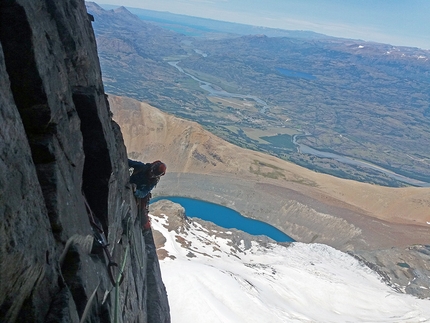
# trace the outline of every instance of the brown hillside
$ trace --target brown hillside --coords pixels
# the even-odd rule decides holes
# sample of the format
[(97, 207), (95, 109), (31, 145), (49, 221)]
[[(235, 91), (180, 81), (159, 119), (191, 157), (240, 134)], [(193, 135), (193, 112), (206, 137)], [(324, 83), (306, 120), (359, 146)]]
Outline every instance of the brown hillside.
[(352, 181), (314, 172), (286, 161), (261, 153), (237, 147), (213, 135), (194, 122), (183, 120), (167, 114), (147, 104), (123, 97), (110, 96), (109, 100), (114, 117), (121, 127), (130, 158), (146, 161), (160, 159), (168, 163), (168, 172), (189, 173), (212, 175), (227, 175), (239, 179), (253, 180), (257, 182), (263, 182), (294, 190), (324, 203), (357, 210), (366, 215), (392, 222), (427, 226), (426, 222), (430, 220), (430, 188), (390, 188)]

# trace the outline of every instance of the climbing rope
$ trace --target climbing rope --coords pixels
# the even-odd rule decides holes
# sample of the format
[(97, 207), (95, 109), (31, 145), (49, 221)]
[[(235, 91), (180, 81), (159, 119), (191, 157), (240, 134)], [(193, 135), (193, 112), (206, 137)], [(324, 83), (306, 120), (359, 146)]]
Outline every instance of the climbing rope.
[(129, 225), (131, 217), (129, 216), (128, 216), (126, 229), (126, 233), (128, 241), (125, 252), (120, 271), (117, 277), (116, 284), (114, 285), (115, 289), (115, 296), (114, 317), (114, 323), (118, 323), (119, 298), (119, 287), (121, 284), (124, 277), (124, 271), (130, 246), (130, 230), (131, 232)]
[(96, 218), (89, 205), (84, 194), (84, 200), (87, 212), (95, 240), (99, 243), (103, 250), (108, 260), (108, 272), (109, 278), (113, 286), (121, 285), (124, 279), (123, 271), (120, 271), (120, 276), (116, 280), (113, 271), (114, 267), (118, 267), (118, 263), (114, 262), (112, 257), (108, 248), (109, 245), (106, 240), (104, 232), (100, 223)]
[[(109, 244), (108, 244), (101, 224), (92, 211), (84, 195), (83, 195), (87, 213), (92, 230), (94, 238), (103, 249), (108, 260), (108, 264), (107, 266), (109, 278), (115, 291), (114, 318), (114, 323), (117, 323), (119, 318), (119, 301), (120, 287), (124, 280), (125, 275), (124, 273), (128, 255), (131, 247), (131, 242), (134, 236), (130, 224), (132, 218), (128, 212), (125, 231), (125, 235), (128, 239), (125, 251), (118, 274), (115, 276), (114, 271), (114, 267), (118, 268), (118, 264), (114, 261), (108, 248)], [(138, 205), (138, 211), (143, 209), (143, 214), (139, 214), (141, 222), (145, 221), (149, 222), (148, 212), (149, 214), (149, 200), (152, 195), (148, 194), (147, 198), (142, 201), (138, 201), (145, 203), (142, 205)], [(138, 253), (136, 253), (137, 261), (140, 268), (143, 268), (143, 262)], [(108, 294), (113, 290), (111, 289)], [(104, 299), (107, 296), (106, 293)]]

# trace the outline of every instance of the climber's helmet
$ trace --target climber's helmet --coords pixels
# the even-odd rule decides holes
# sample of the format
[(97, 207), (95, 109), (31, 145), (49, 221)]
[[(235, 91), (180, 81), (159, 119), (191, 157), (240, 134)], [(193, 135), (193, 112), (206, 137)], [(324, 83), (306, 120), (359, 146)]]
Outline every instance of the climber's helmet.
[(162, 162), (158, 160), (151, 164), (151, 172), (152, 176), (150, 177), (159, 177), (164, 175), (166, 171), (166, 165)]

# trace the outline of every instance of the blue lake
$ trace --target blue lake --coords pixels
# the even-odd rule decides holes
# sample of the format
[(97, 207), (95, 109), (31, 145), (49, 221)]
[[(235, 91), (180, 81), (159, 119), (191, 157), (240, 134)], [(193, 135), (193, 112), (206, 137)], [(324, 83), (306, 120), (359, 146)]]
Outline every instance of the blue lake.
[(280, 68), (276, 68), (277, 71), (281, 74), (288, 77), (299, 78), (310, 80), (312, 80), (316, 79), (316, 77), (310, 74), (302, 72), (296, 71)]
[(229, 229), (233, 228), (238, 229), (253, 235), (265, 235), (279, 242), (292, 242), (294, 240), (284, 233), (276, 228), (264, 222), (244, 217), (239, 213), (227, 207), (205, 201), (182, 197), (157, 197), (152, 199), (151, 198), (151, 203), (164, 199), (177, 203), (183, 206), (188, 217), (196, 217), (206, 221), (209, 221), (221, 227)]

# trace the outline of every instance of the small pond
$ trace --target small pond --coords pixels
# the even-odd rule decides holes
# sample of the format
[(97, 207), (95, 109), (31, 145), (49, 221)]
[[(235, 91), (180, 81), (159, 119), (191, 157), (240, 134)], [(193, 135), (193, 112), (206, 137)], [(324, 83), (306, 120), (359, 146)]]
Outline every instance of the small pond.
[(292, 242), (294, 240), (281, 231), (267, 223), (245, 217), (236, 211), (224, 206), (200, 200), (182, 197), (156, 197), (151, 200), (151, 204), (159, 200), (166, 199), (183, 206), (188, 217), (196, 217), (206, 221), (210, 221), (219, 226), (228, 229), (235, 228), (253, 235), (265, 235), (279, 242)]

